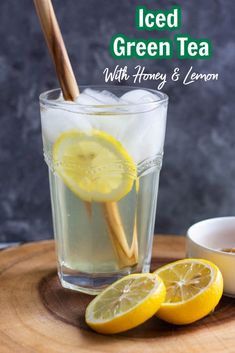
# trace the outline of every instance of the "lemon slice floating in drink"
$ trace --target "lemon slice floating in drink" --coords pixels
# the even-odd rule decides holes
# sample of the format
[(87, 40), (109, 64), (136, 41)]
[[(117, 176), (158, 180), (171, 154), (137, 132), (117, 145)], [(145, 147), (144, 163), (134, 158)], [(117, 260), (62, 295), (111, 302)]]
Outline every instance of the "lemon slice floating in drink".
[(171, 263), (158, 269), (155, 273), (159, 275), (164, 282), (167, 292), (165, 301), (161, 306), (156, 315), (160, 318), (168, 322), (175, 324), (188, 324), (200, 319), (213, 311), (222, 296), (223, 290), (223, 280), (222, 275), (218, 267), (209, 261), (196, 259), (186, 259)]
[(112, 334), (121, 332), (137, 326), (153, 316), (158, 309), (165, 298), (165, 287), (162, 280), (155, 274), (145, 273), (147, 274), (134, 274), (126, 276), (117, 281), (107, 288), (93, 300), (88, 306), (86, 310), (86, 321), (88, 325), (96, 331), (100, 333)]
[(79, 197), (83, 200), (100, 202), (117, 201), (124, 197), (132, 188), (137, 176), (137, 171), (136, 166), (132, 158), (122, 144), (110, 135), (102, 131), (94, 130), (90, 134), (77, 130), (71, 130), (61, 134), (53, 145), (53, 162), (56, 173), (61, 177), (66, 185)]

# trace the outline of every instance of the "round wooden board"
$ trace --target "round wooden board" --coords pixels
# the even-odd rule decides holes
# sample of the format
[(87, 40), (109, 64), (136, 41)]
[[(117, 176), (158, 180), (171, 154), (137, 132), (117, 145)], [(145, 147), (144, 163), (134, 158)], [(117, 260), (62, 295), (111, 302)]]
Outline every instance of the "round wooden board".
[[(138, 352), (183, 353), (215, 352), (224, 353), (235, 352), (235, 300), (224, 297), (214, 313), (202, 320), (192, 325), (181, 327), (170, 325), (154, 318), (137, 328), (119, 335), (107, 336), (97, 334), (91, 331), (85, 324), (84, 317), (85, 307), (93, 297), (61, 288), (56, 272), (56, 262), (53, 241), (44, 241), (6, 250), (0, 253), (0, 311), (1, 315), (0, 326), (0, 353), (41, 353), (112, 352), (125, 353)], [(184, 257), (184, 245), (185, 241), (183, 237), (158, 236), (154, 243), (153, 254), (153, 268), (170, 261)]]

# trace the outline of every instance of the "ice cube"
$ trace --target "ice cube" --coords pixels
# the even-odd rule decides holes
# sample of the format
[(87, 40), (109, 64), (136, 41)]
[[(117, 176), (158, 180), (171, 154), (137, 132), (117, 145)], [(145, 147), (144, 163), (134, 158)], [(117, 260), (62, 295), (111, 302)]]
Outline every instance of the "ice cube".
[(50, 109), (42, 111), (41, 115), (42, 123), (42, 130), (45, 137), (50, 143), (54, 143), (61, 133), (73, 129), (78, 129), (87, 133), (91, 131), (91, 126), (89, 121), (84, 114), (84, 116), (74, 112), (68, 111), (62, 109), (58, 109), (50, 108)]
[(117, 97), (113, 94), (112, 93), (105, 90), (101, 91), (102, 92), (98, 91), (88, 88), (86, 88), (79, 96), (76, 101), (76, 102), (81, 104), (85, 104), (94, 105), (92, 104), (98, 105), (96, 104), (105, 105), (110, 105), (117, 104), (119, 101), (118, 97)]
[(76, 103), (83, 105), (91, 106), (94, 105), (100, 105), (102, 102), (97, 99), (96, 98), (89, 95), (84, 92), (82, 92), (77, 98), (75, 102)]
[[(80, 95), (76, 101), (78, 103), (89, 105), (96, 105), (93, 112), (91, 106), (83, 111), (86, 113), (86, 118), (89, 122), (91, 127), (94, 129), (103, 131), (107, 133), (120, 140), (122, 134), (126, 127), (126, 116), (119, 115), (120, 109), (118, 106), (119, 98), (110, 92), (106, 90), (101, 91), (97, 91), (89, 88), (86, 88)], [(105, 109), (101, 106), (111, 106)], [(100, 106), (100, 108), (97, 112), (97, 106)], [(98, 113), (98, 115), (95, 114)]]
[(108, 98), (113, 101), (114, 105), (116, 103), (119, 103), (120, 100), (119, 97), (118, 97), (112, 93), (106, 90), (104, 90), (100, 93), (103, 95), (107, 98)]
[(157, 154), (161, 154), (163, 150), (165, 131), (166, 109), (163, 107), (154, 105), (152, 109), (142, 113), (138, 113), (131, 118), (127, 118), (125, 126), (125, 131), (121, 137), (121, 141), (128, 151), (132, 156), (137, 164), (150, 157), (152, 157)]
[(160, 100), (160, 98), (157, 94), (153, 94), (152, 92), (145, 90), (139, 89), (135, 89), (133, 90), (128, 92), (121, 96), (120, 101), (122, 101), (130, 103), (147, 103), (156, 101)]

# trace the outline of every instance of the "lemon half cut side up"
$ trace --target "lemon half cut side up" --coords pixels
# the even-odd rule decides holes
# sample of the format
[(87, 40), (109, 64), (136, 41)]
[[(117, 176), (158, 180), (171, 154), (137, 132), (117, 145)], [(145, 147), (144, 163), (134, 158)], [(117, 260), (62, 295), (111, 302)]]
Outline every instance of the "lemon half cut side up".
[(155, 314), (164, 300), (166, 291), (163, 282), (156, 274), (146, 273), (140, 274), (133, 274), (126, 276), (112, 284), (96, 297), (88, 306), (86, 310), (86, 322), (91, 328), (100, 333), (111, 334), (122, 332), (135, 327), (146, 321)]
[(159, 275), (165, 284), (166, 290), (166, 298), (156, 315), (160, 318), (172, 324), (187, 324), (192, 323), (202, 318), (212, 312), (217, 305), (223, 293), (223, 280), (222, 275), (219, 269), (216, 265), (209, 261), (201, 259), (184, 259), (169, 264), (158, 269), (155, 273)]

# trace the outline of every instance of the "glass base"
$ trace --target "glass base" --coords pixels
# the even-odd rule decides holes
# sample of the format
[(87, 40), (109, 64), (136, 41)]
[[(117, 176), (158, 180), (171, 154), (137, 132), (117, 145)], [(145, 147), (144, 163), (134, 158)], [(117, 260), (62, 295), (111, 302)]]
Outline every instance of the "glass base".
[(69, 273), (63, 270), (58, 272), (59, 278), (62, 286), (65, 288), (77, 291), (91, 295), (96, 295), (103, 291), (106, 287), (124, 276), (134, 273), (145, 272), (149, 272), (150, 268), (150, 265), (145, 265), (141, 271), (135, 267), (133, 268), (128, 268), (122, 271), (109, 273), (95, 273), (95, 274), (73, 271)]

